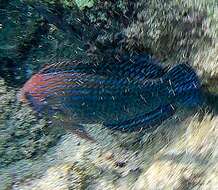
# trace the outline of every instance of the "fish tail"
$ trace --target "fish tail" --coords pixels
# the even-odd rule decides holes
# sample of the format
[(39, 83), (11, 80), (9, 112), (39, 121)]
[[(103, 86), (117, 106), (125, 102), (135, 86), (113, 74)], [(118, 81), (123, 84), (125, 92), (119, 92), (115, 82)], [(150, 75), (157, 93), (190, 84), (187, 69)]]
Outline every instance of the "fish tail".
[(169, 104), (167, 105), (161, 106), (154, 110), (148, 113), (141, 115), (138, 116), (132, 119), (126, 120), (122, 122), (115, 124), (104, 124), (104, 126), (112, 130), (117, 130), (125, 132), (144, 131), (146, 132), (153, 131), (163, 122), (167, 119), (171, 117), (175, 112), (176, 107), (170, 104)]
[(168, 94), (169, 92), (171, 97), (181, 95), (188, 92), (198, 90), (200, 87), (200, 83), (196, 73), (195, 72), (188, 64), (183, 63), (175, 66), (167, 72), (163, 78), (163, 80), (165, 83), (168, 89)]

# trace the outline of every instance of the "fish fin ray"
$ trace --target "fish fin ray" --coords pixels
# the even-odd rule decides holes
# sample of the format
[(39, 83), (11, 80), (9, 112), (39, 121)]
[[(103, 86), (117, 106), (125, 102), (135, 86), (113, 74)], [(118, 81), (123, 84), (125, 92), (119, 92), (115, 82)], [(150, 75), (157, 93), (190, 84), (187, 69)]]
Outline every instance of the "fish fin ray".
[(65, 71), (63, 72), (70, 71), (71, 71), (79, 67), (85, 66), (87, 64), (80, 62), (82, 61), (76, 60), (60, 60), (62, 61), (54, 62), (55, 63), (45, 65), (39, 72), (41, 74), (45, 74), (58, 72)]
[(171, 94), (175, 95), (173, 96), (179, 95), (185, 92), (193, 90), (198, 90), (200, 87), (200, 83), (198, 78), (193, 68), (187, 64), (186, 63), (182, 63), (175, 66), (167, 72), (163, 79), (168, 85), (169, 86), (171, 90)]
[(90, 142), (94, 142), (93, 143), (97, 141), (89, 134), (88, 133), (85, 129), (84, 126), (81, 125), (76, 123), (63, 122), (63, 128), (67, 131), (72, 132), (70, 133), (74, 134), (80, 138), (86, 140)]

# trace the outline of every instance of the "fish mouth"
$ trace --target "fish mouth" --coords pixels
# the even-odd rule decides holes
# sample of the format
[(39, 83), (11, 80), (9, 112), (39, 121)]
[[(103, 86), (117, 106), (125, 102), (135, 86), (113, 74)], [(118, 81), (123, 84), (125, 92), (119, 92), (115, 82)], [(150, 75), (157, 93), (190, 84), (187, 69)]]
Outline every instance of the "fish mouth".
[(21, 89), (17, 92), (16, 97), (16, 99), (18, 102), (27, 103), (27, 101), (24, 91), (23, 93), (23, 89)]

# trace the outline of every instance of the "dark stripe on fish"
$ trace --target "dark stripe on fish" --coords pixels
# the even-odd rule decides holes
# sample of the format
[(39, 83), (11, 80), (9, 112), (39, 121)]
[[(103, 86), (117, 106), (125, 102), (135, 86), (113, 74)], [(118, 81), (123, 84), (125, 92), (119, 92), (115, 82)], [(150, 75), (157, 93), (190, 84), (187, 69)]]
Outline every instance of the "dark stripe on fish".
[(155, 126), (157, 126), (161, 124), (164, 121), (172, 116), (175, 112), (175, 108), (173, 105), (169, 104), (170, 105), (161, 106), (153, 111), (150, 112), (143, 115), (137, 116), (135, 118), (121, 122), (117, 124), (105, 124), (104, 122), (104, 126), (110, 129), (115, 130), (119, 130), (125, 132), (131, 132), (143, 130), (144, 131), (150, 131), (156, 129)]
[(149, 91), (157, 93), (163, 96), (170, 97), (174, 97), (191, 90), (196, 90), (200, 88), (200, 83), (197, 76), (192, 68), (186, 64), (180, 64), (175, 66), (171, 69), (162, 77), (158, 79), (154, 80), (145, 80), (143, 83), (143, 88), (140, 88), (145, 91)]
[(73, 92), (76, 91), (79, 93), (79, 90), (88, 90), (89, 93), (94, 94), (98, 94), (109, 93), (111, 94), (126, 91), (133, 90), (131, 91), (138, 89), (140, 84), (136, 85), (136, 81), (130, 81), (126, 79), (118, 79), (108, 78), (100, 76), (94, 75), (84, 75), (81, 77), (72, 77), (72, 79), (68, 78), (66, 80), (63, 76), (59, 81), (59, 78), (55, 75), (54, 74), (54, 79), (50, 78), (50, 82), (49, 80), (44, 84), (37, 87), (39, 89), (39, 93), (43, 94), (47, 94), (52, 96), (54, 94), (58, 96), (59, 92), (68, 94), (72, 91), (72, 95), (74, 94)]
[(177, 99), (176, 104), (178, 105), (192, 108), (197, 106), (201, 106), (203, 103), (203, 96), (200, 90), (190, 90), (183, 93), (176, 98)]

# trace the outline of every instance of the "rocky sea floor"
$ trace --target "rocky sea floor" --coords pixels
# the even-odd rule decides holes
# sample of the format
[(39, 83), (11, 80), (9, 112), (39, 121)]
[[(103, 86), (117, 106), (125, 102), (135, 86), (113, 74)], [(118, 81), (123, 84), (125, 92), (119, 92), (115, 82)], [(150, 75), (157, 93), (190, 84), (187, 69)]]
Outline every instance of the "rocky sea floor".
[[(132, 1), (95, 1), (83, 0), (77, 1), (17, 0), (1, 1), (0, 8), (0, 132), (0, 190), (7, 190), (11, 189), (20, 190), (66, 190), (70, 189), (111, 190), (133, 189), (138, 190), (174, 189), (181, 190), (193, 189), (212, 190), (218, 189), (218, 131), (217, 127), (218, 123), (218, 19), (218, 1), (198, 0), (175, 1), (162, 0), (152, 1), (148, 0)], [(207, 89), (205, 108), (192, 112), (181, 110), (171, 119), (162, 124), (155, 132), (147, 134), (136, 133), (128, 134), (116, 133), (104, 128), (100, 125), (87, 125), (88, 132), (96, 139), (96, 143), (90, 143), (75, 136), (70, 132), (64, 130), (59, 126), (52, 128), (44, 118), (38, 118), (31, 108), (18, 102), (16, 98), (17, 92), (26, 80), (43, 65), (63, 59), (72, 59), (79, 57), (86, 61), (96, 62), (109, 59), (115, 53), (123, 52), (145, 52), (152, 55), (164, 64), (172, 64), (184, 61), (188, 61), (196, 71), (204, 88)]]

